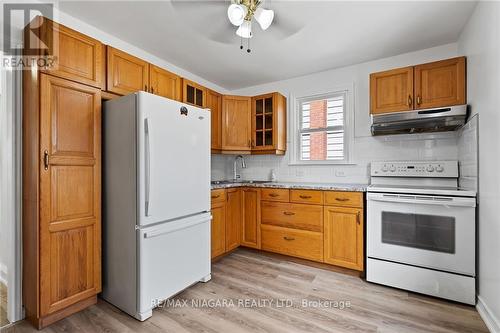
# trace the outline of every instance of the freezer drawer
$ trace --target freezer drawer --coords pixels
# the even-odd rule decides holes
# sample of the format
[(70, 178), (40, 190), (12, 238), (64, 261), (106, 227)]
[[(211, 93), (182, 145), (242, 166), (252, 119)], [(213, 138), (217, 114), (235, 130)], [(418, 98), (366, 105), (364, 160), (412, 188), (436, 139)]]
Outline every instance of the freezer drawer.
[(210, 276), (210, 213), (205, 213), (196, 216), (157, 225), (137, 230), (139, 249), (138, 306), (137, 319), (144, 320), (151, 316), (151, 310), (158, 302), (169, 298), (195, 283), (201, 280), (207, 281)]

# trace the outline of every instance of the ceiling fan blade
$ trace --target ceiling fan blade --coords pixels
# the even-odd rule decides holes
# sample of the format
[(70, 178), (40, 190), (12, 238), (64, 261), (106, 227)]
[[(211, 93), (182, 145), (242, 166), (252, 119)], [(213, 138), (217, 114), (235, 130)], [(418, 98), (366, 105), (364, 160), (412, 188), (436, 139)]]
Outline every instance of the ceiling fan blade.
[[(190, 28), (200, 32), (209, 39), (222, 44), (232, 44), (237, 43), (238, 39), (235, 33), (236, 29), (229, 21), (227, 18), (227, 9), (231, 2), (230, 0), (208, 0), (204, 1), (196, 0), (172, 0), (170, 2), (174, 10), (178, 11)], [(199, 15), (201, 11), (204, 15)]]
[(269, 29), (270, 30), (278, 34), (280, 39), (285, 39), (294, 35), (300, 31), (305, 25), (299, 24), (294, 20), (289, 19), (285, 16), (275, 12), (274, 20)]

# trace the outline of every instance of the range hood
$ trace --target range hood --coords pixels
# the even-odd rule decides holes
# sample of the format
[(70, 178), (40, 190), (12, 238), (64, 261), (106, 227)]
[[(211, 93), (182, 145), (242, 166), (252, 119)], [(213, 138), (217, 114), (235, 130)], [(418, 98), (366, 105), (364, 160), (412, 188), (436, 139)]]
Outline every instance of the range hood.
[(372, 135), (380, 135), (401, 134), (430, 132), (447, 131), (453, 131), (465, 124), (467, 117), (467, 105), (458, 105), (460, 106), (443, 107), (439, 108), (390, 113), (376, 115), (372, 115), (372, 120), (371, 131)]

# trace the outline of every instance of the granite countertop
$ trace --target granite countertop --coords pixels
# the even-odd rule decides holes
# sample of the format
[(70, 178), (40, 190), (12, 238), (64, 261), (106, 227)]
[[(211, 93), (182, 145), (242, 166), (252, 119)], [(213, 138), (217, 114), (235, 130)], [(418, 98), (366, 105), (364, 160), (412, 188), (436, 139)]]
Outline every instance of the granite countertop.
[(241, 187), (275, 188), (292, 189), (326, 190), (342, 191), (361, 192), (365, 192), (367, 188), (367, 184), (336, 183), (325, 183), (303, 182), (277, 182), (247, 181), (244, 180), (236, 182), (227, 182), (216, 183), (212, 182), (211, 189), (219, 189)]

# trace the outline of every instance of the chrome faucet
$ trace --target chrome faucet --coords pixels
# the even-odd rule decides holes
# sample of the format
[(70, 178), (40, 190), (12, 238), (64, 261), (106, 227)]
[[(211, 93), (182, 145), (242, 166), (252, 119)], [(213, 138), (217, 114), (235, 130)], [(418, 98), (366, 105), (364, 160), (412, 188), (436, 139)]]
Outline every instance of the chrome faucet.
[(236, 181), (240, 179), (241, 177), (241, 175), (237, 173), (237, 163), (238, 159), (241, 159), (241, 168), (246, 168), (246, 163), (243, 156), (241, 155), (237, 155), (235, 158), (233, 168), (233, 181)]

